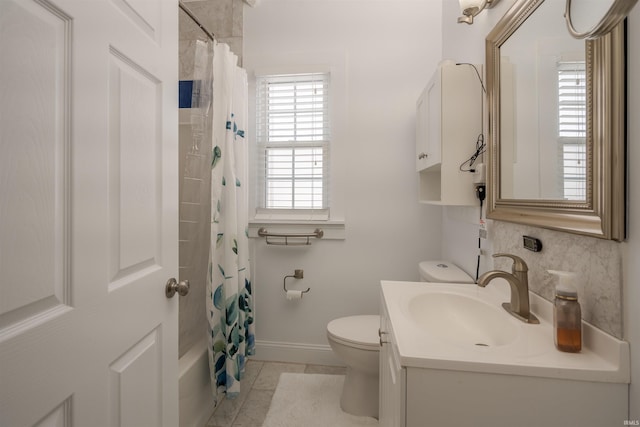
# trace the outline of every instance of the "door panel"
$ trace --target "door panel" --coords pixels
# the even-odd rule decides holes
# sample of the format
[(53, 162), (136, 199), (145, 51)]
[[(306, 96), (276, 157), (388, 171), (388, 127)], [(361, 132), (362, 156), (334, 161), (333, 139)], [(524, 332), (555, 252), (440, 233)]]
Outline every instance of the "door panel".
[(111, 49), (109, 96), (110, 126), (110, 167), (109, 174), (110, 200), (111, 270), (112, 282), (126, 282), (135, 274), (159, 265), (161, 234), (159, 201), (162, 139), (158, 127), (160, 117), (160, 81), (138, 65)]
[(109, 382), (111, 407), (110, 412), (110, 425), (126, 426), (159, 425), (162, 414), (162, 401), (161, 390), (157, 374), (161, 367), (162, 351), (159, 341), (161, 332), (156, 329), (142, 339), (110, 365), (110, 375)]
[(145, 33), (152, 39), (156, 41), (160, 41), (159, 30), (161, 23), (161, 11), (154, 2), (146, 0), (113, 0), (113, 4), (117, 7), (137, 26), (140, 31)]
[(39, 421), (36, 425), (36, 427), (71, 427), (71, 399), (67, 399), (59, 405), (50, 413), (43, 419)]
[[(0, 271), (3, 278), (0, 282), (0, 329), (6, 333), (18, 324), (27, 322), (38, 323), (38, 318), (59, 305), (69, 305), (67, 260), (69, 238), (66, 220), (68, 213), (68, 194), (65, 187), (69, 171), (68, 150), (69, 145), (68, 124), (69, 87), (66, 83), (70, 73), (70, 65), (64, 56), (70, 42), (67, 32), (70, 19), (57, 9), (32, 2), (20, 6), (12, 1), (3, 3), (3, 12), (0, 16), (0, 52), (3, 62), (0, 72), (0, 129), (2, 141), (2, 155), (0, 159), (0, 192), (2, 199), (0, 206)], [(16, 67), (7, 67), (6, 64), (20, 64)]]
[(0, 0), (0, 166), (0, 425), (85, 426), (174, 426), (178, 424), (177, 349), (177, 298), (167, 299), (163, 290), (168, 278), (177, 276), (177, 187), (177, 3), (167, 0)]

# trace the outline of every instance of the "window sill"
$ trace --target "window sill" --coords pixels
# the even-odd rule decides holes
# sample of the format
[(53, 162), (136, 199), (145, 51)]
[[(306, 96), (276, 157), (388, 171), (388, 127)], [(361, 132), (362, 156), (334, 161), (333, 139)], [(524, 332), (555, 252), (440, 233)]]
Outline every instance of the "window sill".
[(317, 228), (322, 229), (324, 234), (321, 240), (344, 240), (346, 235), (344, 221), (301, 220), (279, 219), (254, 219), (249, 222), (249, 238), (261, 238), (258, 234), (259, 228), (266, 228), (268, 232), (277, 234), (302, 233), (311, 233)]

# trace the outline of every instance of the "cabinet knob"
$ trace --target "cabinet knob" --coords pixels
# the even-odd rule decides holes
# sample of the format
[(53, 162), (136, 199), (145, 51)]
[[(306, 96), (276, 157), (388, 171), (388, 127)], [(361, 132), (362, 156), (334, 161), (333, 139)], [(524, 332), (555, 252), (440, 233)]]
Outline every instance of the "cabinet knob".
[(418, 155), (418, 159), (421, 160), (428, 157), (428, 154), (427, 154), (423, 152), (422, 152)]
[(383, 345), (384, 344), (389, 342), (383, 340), (383, 335), (389, 334), (386, 332), (381, 331), (381, 329), (378, 329), (379, 341), (381, 348)]

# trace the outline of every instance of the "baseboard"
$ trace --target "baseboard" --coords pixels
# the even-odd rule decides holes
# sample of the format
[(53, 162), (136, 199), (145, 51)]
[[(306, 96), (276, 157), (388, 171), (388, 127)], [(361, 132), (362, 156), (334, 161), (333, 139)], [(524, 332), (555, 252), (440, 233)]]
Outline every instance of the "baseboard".
[(345, 366), (335, 355), (329, 345), (307, 344), (256, 340), (255, 349), (255, 356), (250, 357), (255, 360), (283, 362), (335, 366)]

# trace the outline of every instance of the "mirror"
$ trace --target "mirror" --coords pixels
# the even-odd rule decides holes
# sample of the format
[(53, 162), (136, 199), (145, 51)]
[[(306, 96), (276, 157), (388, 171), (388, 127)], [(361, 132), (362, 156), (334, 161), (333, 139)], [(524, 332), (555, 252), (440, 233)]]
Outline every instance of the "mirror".
[(565, 15), (567, 27), (572, 36), (579, 39), (588, 38), (597, 38), (609, 32), (623, 20), (634, 6), (638, 0), (567, 0), (566, 4)]
[(488, 218), (527, 224), (614, 240), (624, 240), (624, 180), (625, 154), (624, 150), (625, 84), (624, 32), (622, 24), (598, 40), (578, 41), (569, 34), (563, 21), (563, 6), (555, 0), (519, 0), (505, 15), (486, 38), (489, 121)]
[(501, 180), (500, 197), (507, 199), (534, 199), (586, 201), (586, 94), (585, 43), (567, 35), (562, 14), (564, 5), (556, 1), (547, 1), (539, 6), (500, 47), (500, 104), (501, 108), (500, 133)]

